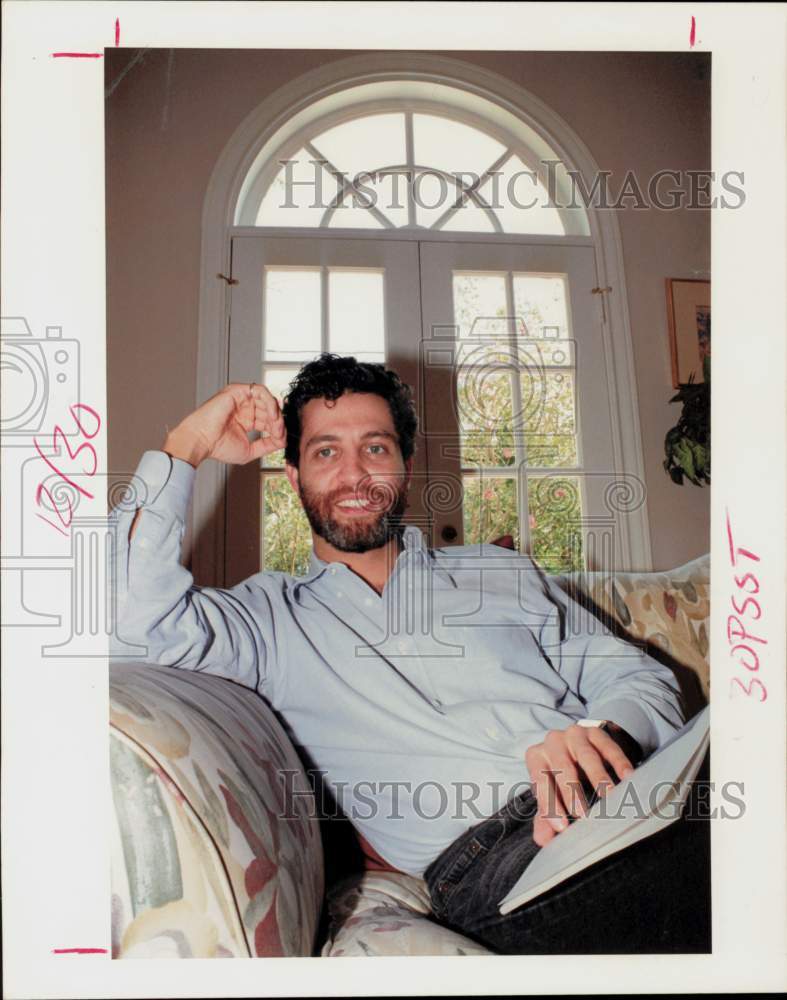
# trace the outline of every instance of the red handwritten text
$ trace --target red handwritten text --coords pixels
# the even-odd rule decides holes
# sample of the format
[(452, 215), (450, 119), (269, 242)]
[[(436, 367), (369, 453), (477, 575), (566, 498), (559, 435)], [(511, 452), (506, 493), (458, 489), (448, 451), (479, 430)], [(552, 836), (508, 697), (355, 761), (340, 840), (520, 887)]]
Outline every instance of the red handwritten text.
[[(73, 450), (62, 428), (57, 424), (52, 435), (52, 446), (59, 452), (62, 444), (71, 463), (80, 462), (77, 469), (69, 469), (71, 475), (79, 474), (91, 477), (96, 473), (98, 462), (95, 448), (90, 442), (99, 432), (101, 425), (101, 418), (95, 410), (86, 404), (77, 403), (68, 408), (79, 432), (88, 439)], [(42, 507), (41, 497), (45, 494), (49, 502), (49, 508), (55, 512), (60, 520), (62, 527), (41, 514), (36, 515), (64, 535), (68, 533), (63, 529), (70, 526), (73, 515), (73, 508), (68, 496), (64, 496), (68, 510), (61, 509), (49, 489), (41, 482), (36, 491), (36, 503)], [(59, 477), (58, 485), (64, 483), (70, 486), (88, 499), (93, 499), (94, 495), (82, 485), (75, 481), (49, 457), (43, 454), (38, 441), (34, 437), (33, 442), (39, 455), (44, 461)], [(88, 415), (86, 420), (81, 411)], [(86, 455), (79, 457), (86, 450)]]
[(734, 541), (729, 513), (727, 510), (726, 520), (730, 562), (733, 569), (739, 569), (734, 576), (736, 590), (740, 592), (731, 594), (730, 602), (733, 613), (727, 615), (727, 636), (731, 657), (746, 673), (743, 679), (735, 675), (731, 680), (730, 696), (739, 689), (748, 697), (755, 696), (760, 703), (767, 699), (767, 689), (760, 677), (750, 676), (760, 670), (760, 653), (769, 640), (754, 632), (762, 630), (760, 625), (753, 631), (751, 623), (761, 620), (762, 608), (759, 602), (753, 595), (759, 594), (760, 588), (758, 577), (745, 564), (749, 562), (760, 563), (760, 557), (753, 552), (738, 545)]

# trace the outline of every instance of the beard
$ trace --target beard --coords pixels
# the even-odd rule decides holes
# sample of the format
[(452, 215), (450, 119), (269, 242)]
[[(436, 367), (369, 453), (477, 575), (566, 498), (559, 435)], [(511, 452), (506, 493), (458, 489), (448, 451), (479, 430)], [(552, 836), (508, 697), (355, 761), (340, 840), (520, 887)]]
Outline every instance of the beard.
[(350, 516), (342, 522), (334, 515), (335, 503), (347, 495), (347, 489), (324, 495), (300, 485), (299, 495), (308, 520), (313, 531), (339, 551), (351, 553), (363, 553), (386, 545), (393, 537), (401, 535), (403, 529), (401, 519), (406, 507), (406, 491), (403, 484), (394, 486), (390, 481), (383, 484), (375, 484), (369, 492), (372, 508), (367, 514)]

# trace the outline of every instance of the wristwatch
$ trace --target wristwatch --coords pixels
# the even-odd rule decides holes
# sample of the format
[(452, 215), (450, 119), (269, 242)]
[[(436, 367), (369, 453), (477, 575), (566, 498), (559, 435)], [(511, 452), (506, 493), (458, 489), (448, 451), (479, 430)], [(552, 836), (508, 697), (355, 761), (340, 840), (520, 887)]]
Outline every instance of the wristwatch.
[(586, 719), (580, 719), (575, 724), (581, 727), (590, 728), (598, 728), (605, 731), (611, 736), (624, 752), (634, 767), (641, 763), (644, 756), (643, 750), (637, 740), (618, 725), (608, 720)]

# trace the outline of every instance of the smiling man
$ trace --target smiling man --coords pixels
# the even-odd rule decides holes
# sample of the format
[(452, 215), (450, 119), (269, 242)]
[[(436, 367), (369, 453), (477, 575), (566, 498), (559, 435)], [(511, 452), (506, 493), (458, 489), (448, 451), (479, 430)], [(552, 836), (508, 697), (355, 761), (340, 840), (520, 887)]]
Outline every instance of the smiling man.
[[(588, 808), (586, 793), (601, 795), (684, 724), (676, 682), (671, 672), (628, 643), (566, 624), (588, 619), (526, 556), (488, 545), (429, 549), (419, 528), (404, 524), (417, 424), (409, 388), (383, 366), (325, 354), (300, 370), (282, 407), (264, 386), (230, 384), (170, 432), (161, 451), (146, 452), (137, 473), (148, 484), (150, 500), (135, 514), (119, 514), (118, 578), (121, 594), (119, 633), (125, 641), (145, 644), (152, 663), (219, 674), (257, 690), (278, 712), (305, 758), (314, 763), (372, 853), (381, 863), (426, 879), (435, 917), (498, 951), (511, 953), (692, 952), (710, 949), (708, 824), (685, 819), (582, 872), (532, 903), (502, 917), (496, 907), (539, 849)], [(208, 458), (231, 464), (245, 464), (284, 447), (286, 472), (311, 524), (313, 546), (308, 573), (300, 578), (268, 570), (227, 590), (197, 587), (178, 557), (196, 468)]]

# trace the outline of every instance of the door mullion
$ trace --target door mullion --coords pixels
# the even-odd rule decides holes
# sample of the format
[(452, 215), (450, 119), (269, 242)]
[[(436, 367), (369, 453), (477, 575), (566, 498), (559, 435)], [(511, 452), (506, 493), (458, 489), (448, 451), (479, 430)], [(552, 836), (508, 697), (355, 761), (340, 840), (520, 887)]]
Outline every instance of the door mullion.
[(510, 377), (512, 396), (512, 430), (514, 438), (515, 466), (517, 473), (517, 515), (520, 527), (520, 552), (530, 552), (527, 487), (527, 453), (521, 405), (522, 398), (513, 286), (513, 276), (511, 271), (507, 271), (505, 281), (507, 324), (510, 352), (512, 361)]

